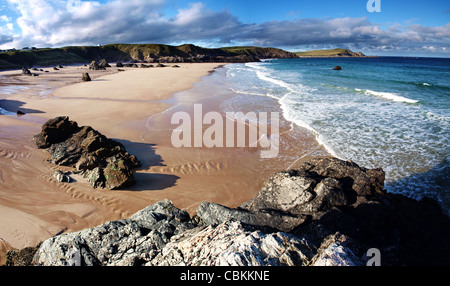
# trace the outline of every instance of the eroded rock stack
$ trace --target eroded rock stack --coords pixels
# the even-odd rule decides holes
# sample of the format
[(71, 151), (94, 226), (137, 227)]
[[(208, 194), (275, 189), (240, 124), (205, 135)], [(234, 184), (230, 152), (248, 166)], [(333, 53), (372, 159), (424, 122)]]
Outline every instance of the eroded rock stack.
[(132, 169), (138, 167), (140, 163), (135, 156), (129, 154), (121, 143), (107, 138), (103, 135), (89, 126), (85, 126), (79, 127), (75, 121), (70, 121), (67, 116), (61, 116), (47, 121), (43, 126), (41, 132), (33, 137), (33, 141), (38, 148), (47, 149), (51, 155), (51, 161), (57, 165), (73, 167), (85, 177), (94, 188), (99, 188), (118, 189), (133, 185), (134, 181)]
[[(138, 212), (126, 220), (108, 222), (100, 226), (74, 233), (63, 234), (46, 240), (32, 252), (32, 265), (145, 265), (149, 266), (164, 265), (291, 265), (345, 265), (354, 266), (365, 265), (368, 260), (367, 250), (377, 248), (380, 252), (382, 265), (449, 265), (450, 251), (448, 245), (450, 226), (449, 218), (442, 212), (437, 203), (428, 199), (417, 201), (402, 196), (387, 193), (383, 190), (384, 172), (380, 169), (367, 170), (352, 163), (333, 158), (312, 159), (297, 169), (278, 173), (268, 180), (256, 197), (237, 208), (230, 208), (213, 203), (202, 202), (192, 219), (187, 212), (177, 208), (168, 200), (161, 201)], [(12, 262), (19, 256), (8, 255)], [(31, 260), (28, 254), (24, 259)]]

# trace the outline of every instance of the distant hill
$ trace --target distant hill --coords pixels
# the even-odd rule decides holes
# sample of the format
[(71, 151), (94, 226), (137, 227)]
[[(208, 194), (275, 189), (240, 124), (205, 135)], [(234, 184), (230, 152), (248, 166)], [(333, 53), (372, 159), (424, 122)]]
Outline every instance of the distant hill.
[(365, 55), (361, 52), (357, 52), (357, 53), (350, 51), (352, 50), (344, 49), (331, 49), (329, 50), (315, 50), (304, 52), (296, 52), (295, 54), (299, 57), (364, 57), (367, 55)]
[(222, 62), (227, 63), (260, 61), (259, 60), (265, 58), (297, 58), (295, 54), (280, 49), (272, 48), (248, 47), (233, 47), (210, 49), (188, 44), (178, 46), (174, 46), (158, 44), (111, 44), (102, 46), (73, 46), (69, 47), (11, 51), (0, 53), (0, 70), (15, 69), (22, 67), (62, 65), (89, 63), (94, 60), (105, 59), (110, 62), (122, 61), (123, 62), (159, 62), (166, 63), (193, 62)]

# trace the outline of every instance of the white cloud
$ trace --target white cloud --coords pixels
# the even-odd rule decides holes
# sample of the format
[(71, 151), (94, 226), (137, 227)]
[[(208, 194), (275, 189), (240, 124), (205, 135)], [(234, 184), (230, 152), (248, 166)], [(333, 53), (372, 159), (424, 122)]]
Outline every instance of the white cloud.
[(0, 17), (0, 21), (7, 22), (9, 22), (13, 19), (11, 17), (7, 17), (6, 15), (1, 15)]

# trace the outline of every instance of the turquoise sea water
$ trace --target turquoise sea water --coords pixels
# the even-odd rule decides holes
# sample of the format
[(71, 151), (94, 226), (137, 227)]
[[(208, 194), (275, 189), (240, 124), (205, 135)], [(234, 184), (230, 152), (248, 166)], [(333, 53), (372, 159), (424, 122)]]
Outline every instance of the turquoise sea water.
[[(427, 196), (437, 199), (448, 212), (450, 205), (450, 59), (381, 57), (371, 58), (282, 59), (264, 61), (260, 63), (234, 64), (226, 66), (226, 85), (241, 101), (247, 97), (264, 99), (268, 97), (275, 99), (282, 111), (285, 119), (295, 124), (306, 128), (315, 134), (318, 141), (325, 146), (328, 152), (340, 158), (351, 160), (367, 168), (382, 167), (386, 173), (386, 189), (391, 192), (404, 194), (417, 199)], [(338, 65), (343, 68), (339, 72), (331, 69)]]

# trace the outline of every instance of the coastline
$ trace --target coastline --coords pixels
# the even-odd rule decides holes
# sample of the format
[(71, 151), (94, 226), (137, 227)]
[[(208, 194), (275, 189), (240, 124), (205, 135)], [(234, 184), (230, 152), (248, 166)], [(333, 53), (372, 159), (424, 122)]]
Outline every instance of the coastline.
[[(285, 169), (294, 163), (291, 158), (308, 158), (308, 149), (314, 142), (314, 137), (304, 130), (282, 130), (284, 142), (292, 142), (279, 159), (261, 161), (258, 150), (251, 148), (174, 148), (170, 141), (170, 133), (175, 126), (170, 126), (170, 115), (177, 110), (188, 110), (193, 102), (202, 103), (206, 110), (221, 111), (220, 104), (233, 95), (217, 82), (221, 75), (210, 72), (220, 64), (197, 63), (193, 64), (179, 64), (181, 68), (128, 69), (124, 72), (117, 72), (116, 67), (103, 71), (89, 71), (94, 81), (85, 83), (81, 82), (81, 72), (88, 67), (65, 67), (59, 75), (51, 72), (35, 77), (17, 77), (28, 88), (3, 95), (2, 107), (12, 112), (23, 110), (26, 114), (20, 117), (3, 115), (0, 144), (2, 149), (0, 160), (1, 180), (1, 193), (0, 206), (2, 221), (1, 239), (2, 255), (9, 249), (30, 246), (57, 234), (81, 230), (107, 221), (125, 218), (148, 205), (167, 198), (192, 214), (203, 200), (235, 207), (248, 200), (256, 194), (265, 180), (276, 171)], [(115, 191), (93, 189), (82, 177), (73, 176), (75, 183), (57, 183), (52, 174), (55, 169), (62, 169), (46, 161), (48, 154), (34, 147), (30, 138), (37, 133), (46, 120), (61, 115), (65, 115), (83, 125), (91, 126), (110, 138), (120, 141), (132, 155), (136, 155), (143, 164), (135, 173), (137, 184), (125, 190)], [(298, 142), (298, 134), (305, 136), (301, 142), (309, 142), (308, 148)], [(1, 75), (18, 74), (17, 72), (2, 72)], [(209, 80), (202, 80), (207, 75)]]

